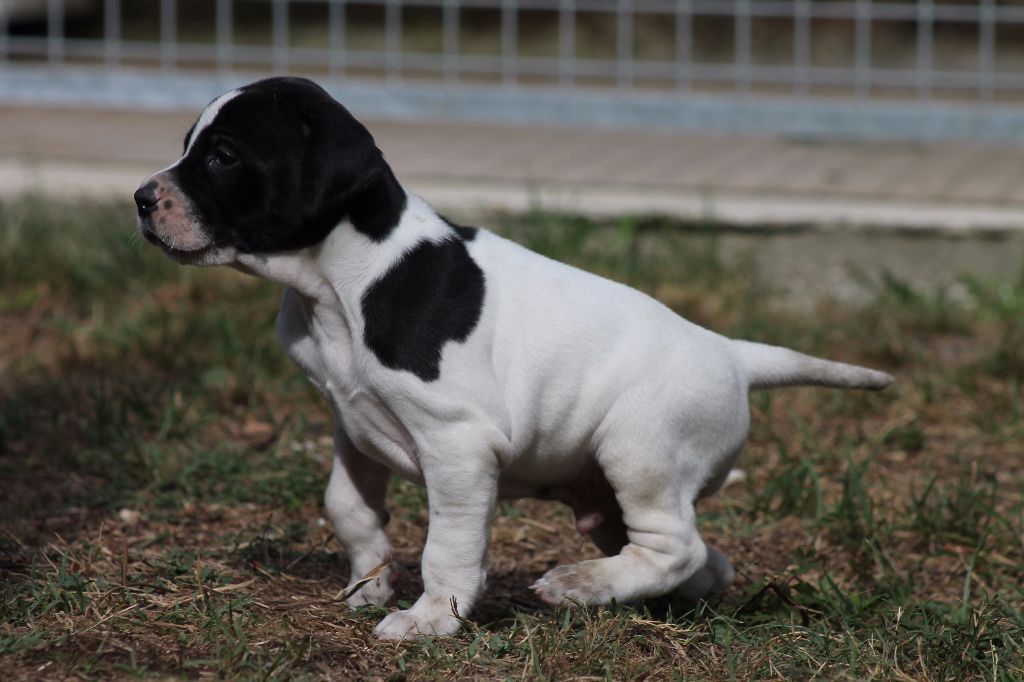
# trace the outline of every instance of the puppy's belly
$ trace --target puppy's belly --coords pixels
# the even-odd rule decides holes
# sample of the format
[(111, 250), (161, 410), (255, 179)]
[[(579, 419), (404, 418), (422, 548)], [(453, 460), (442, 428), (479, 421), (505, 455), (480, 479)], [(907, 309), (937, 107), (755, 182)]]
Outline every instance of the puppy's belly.
[(612, 488), (598, 465), (591, 459), (587, 459), (571, 477), (560, 476), (552, 478), (540, 472), (535, 477), (517, 478), (503, 477), (499, 482), (499, 496), (505, 498), (530, 498), (557, 501), (567, 505), (573, 510), (577, 531), (585, 535), (600, 527), (608, 525), (621, 525), (621, 511)]
[(592, 452), (577, 451), (567, 448), (563, 451), (541, 450), (535, 447), (528, 447), (521, 450), (505, 460), (499, 480), (499, 496), (507, 498), (538, 497), (536, 493), (539, 488), (556, 486), (579, 480), (590, 469), (597, 469)]

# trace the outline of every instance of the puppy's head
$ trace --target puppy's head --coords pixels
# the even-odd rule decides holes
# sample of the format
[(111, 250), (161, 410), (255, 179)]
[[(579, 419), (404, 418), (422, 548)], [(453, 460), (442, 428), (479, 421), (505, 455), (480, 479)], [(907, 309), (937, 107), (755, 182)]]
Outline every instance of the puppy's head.
[(135, 193), (140, 233), (178, 262), (209, 265), (233, 262), (239, 253), (273, 253), (298, 249), (318, 243), (351, 211), (353, 202), (384, 175), (390, 173), (369, 132), (346, 109), (312, 81), (295, 78), (271, 78), (226, 93), (210, 103), (185, 137), (183, 155), (176, 163), (146, 179)]

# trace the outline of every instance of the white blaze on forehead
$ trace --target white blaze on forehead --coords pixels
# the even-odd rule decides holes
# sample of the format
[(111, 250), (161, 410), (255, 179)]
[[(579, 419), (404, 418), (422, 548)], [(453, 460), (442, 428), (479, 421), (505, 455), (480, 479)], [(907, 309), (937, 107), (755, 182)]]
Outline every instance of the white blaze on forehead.
[(195, 143), (201, 132), (212, 123), (223, 106), (229, 101), (240, 94), (241, 90), (236, 89), (223, 94), (210, 103), (202, 113), (196, 123), (184, 155), (187, 155)]

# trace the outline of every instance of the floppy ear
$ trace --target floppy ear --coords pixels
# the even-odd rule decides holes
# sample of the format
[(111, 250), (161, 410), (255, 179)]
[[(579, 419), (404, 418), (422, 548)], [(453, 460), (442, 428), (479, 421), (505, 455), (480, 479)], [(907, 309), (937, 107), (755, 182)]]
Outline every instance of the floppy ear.
[(348, 212), (347, 205), (350, 199), (375, 183), (386, 169), (386, 164), (369, 131), (340, 104), (332, 99), (308, 104), (300, 110), (300, 116), (307, 133), (302, 166), (301, 180), (304, 221), (307, 227), (326, 235)]

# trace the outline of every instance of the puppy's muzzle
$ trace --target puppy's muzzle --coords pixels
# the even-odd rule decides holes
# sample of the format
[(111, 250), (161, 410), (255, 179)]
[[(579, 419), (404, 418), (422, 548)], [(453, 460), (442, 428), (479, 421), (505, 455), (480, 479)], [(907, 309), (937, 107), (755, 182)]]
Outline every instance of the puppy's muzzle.
[(133, 195), (137, 209), (139, 230), (149, 242), (159, 246), (169, 253), (194, 253), (210, 246), (210, 240), (201, 226), (197, 224), (190, 203), (169, 171), (161, 171), (146, 179)]

